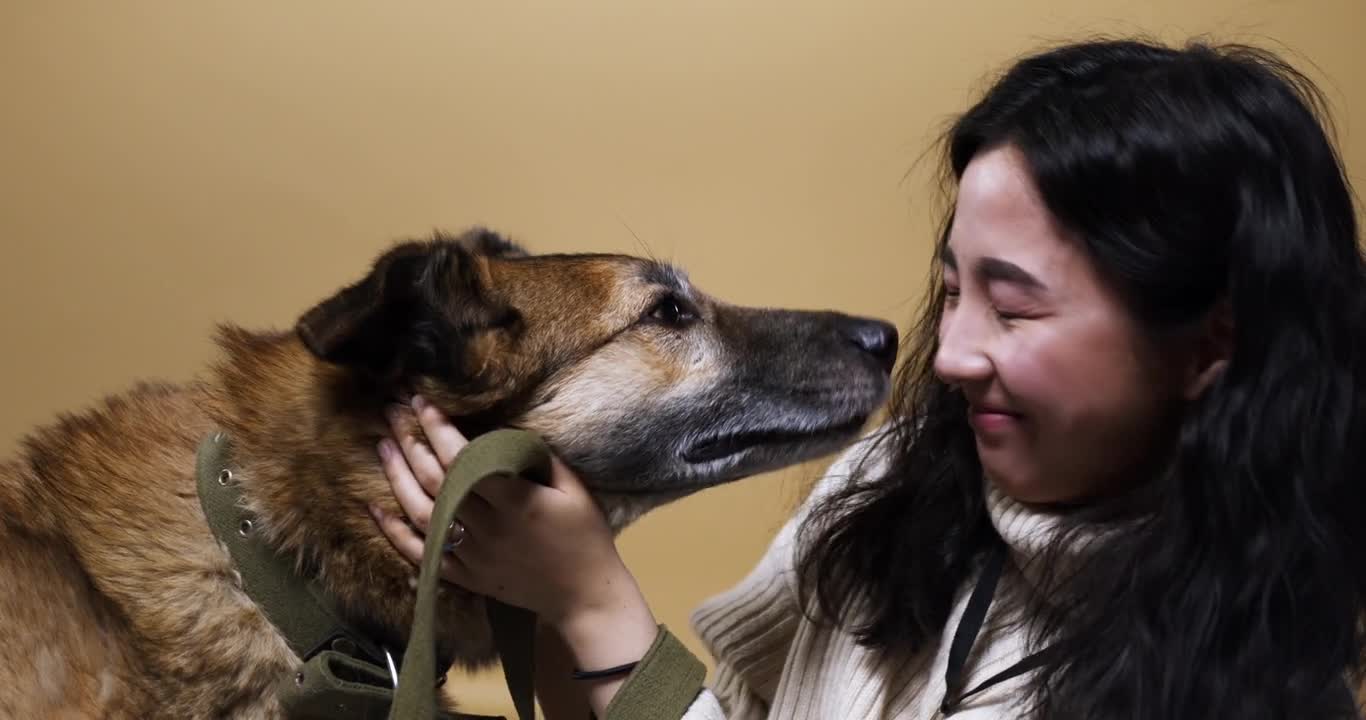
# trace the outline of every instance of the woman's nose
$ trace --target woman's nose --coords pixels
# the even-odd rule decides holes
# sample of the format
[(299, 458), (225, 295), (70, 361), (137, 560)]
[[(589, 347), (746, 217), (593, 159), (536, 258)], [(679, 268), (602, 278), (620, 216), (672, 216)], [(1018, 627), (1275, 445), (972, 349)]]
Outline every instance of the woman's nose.
[(934, 372), (941, 381), (951, 385), (960, 385), (989, 379), (992, 372), (992, 365), (980, 339), (975, 332), (968, 318), (947, 312), (941, 319), (939, 343), (933, 365)]

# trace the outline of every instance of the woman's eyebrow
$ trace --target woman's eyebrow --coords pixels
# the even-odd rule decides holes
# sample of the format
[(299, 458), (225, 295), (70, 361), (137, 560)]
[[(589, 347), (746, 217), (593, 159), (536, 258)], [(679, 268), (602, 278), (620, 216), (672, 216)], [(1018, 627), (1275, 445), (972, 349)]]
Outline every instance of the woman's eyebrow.
[[(1011, 283), (1033, 291), (1044, 291), (1048, 288), (1040, 279), (1014, 263), (994, 257), (986, 257), (978, 260), (975, 266), (977, 275), (987, 281), (999, 281)], [(946, 268), (958, 272), (958, 261), (952, 250), (945, 246), (939, 253), (939, 260)]]
[(1026, 289), (1037, 291), (1047, 290), (1047, 286), (1035, 276), (1016, 264), (995, 257), (984, 257), (977, 261), (975, 268), (978, 275), (986, 281), (1000, 281), (1018, 285)]

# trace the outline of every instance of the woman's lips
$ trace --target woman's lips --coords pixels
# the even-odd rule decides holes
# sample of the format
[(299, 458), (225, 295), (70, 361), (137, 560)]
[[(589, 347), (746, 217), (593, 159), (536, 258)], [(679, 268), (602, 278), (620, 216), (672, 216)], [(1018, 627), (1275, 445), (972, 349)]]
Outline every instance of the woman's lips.
[(969, 413), (970, 422), (977, 432), (993, 434), (1009, 430), (1020, 421), (1020, 415), (1002, 409), (982, 407), (971, 407)]

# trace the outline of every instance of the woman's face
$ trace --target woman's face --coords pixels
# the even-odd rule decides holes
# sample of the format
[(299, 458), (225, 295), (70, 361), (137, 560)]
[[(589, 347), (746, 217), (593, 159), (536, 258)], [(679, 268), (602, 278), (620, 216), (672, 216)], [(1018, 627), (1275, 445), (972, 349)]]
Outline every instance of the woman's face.
[(969, 403), (969, 419), (985, 476), (1009, 496), (1026, 503), (1075, 503), (1125, 487), (1149, 469), (1171, 428), (1183, 389), (1178, 364), (1156, 352), (1115, 292), (1106, 286), (1078, 241), (1057, 224), (1040, 199), (1021, 154), (1009, 145), (978, 154), (964, 172), (942, 269), (947, 295), (941, 320), (934, 369), (940, 380), (960, 388)]

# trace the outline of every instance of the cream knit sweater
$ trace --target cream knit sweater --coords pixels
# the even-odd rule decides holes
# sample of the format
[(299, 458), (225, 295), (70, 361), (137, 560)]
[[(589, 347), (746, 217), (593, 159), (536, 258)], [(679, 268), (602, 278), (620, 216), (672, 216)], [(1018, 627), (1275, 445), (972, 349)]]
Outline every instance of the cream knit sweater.
[[(814, 500), (850, 480), (849, 475), (868, 441), (851, 447), (833, 466), (794, 518), (782, 529), (755, 568), (737, 586), (705, 602), (692, 616), (692, 625), (718, 663), (713, 687), (702, 691), (684, 716), (684, 720), (753, 720), (764, 718), (787, 720), (927, 720), (936, 716), (945, 691), (944, 677), (949, 645), (971, 590), (971, 582), (957, 590), (951, 616), (937, 643), (921, 652), (899, 656), (877, 654), (859, 646), (850, 635), (808, 621), (798, 609), (794, 571), (794, 542), (797, 528)], [(1054, 519), (1022, 506), (988, 486), (988, 507), (993, 523), (1013, 553), (966, 668), (966, 687), (971, 688), (1029, 653), (1018, 612), (1001, 605), (1018, 590), (1031, 591), (1030, 579), (1018, 570), (1039, 553)], [(1020, 698), (1025, 675), (994, 686), (965, 702), (952, 720), (982, 720), (1021, 717)], [(876, 461), (871, 463), (870, 476), (878, 470)]]

